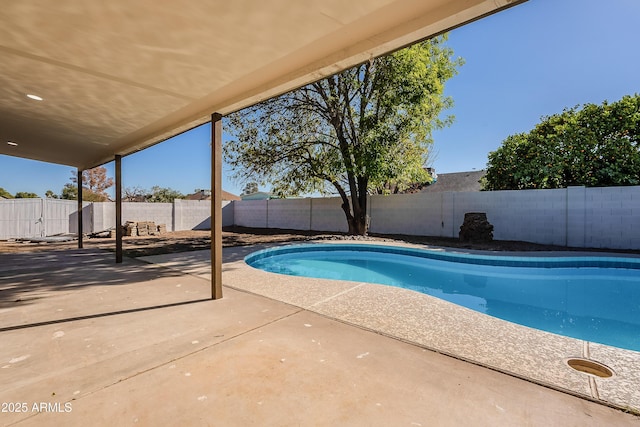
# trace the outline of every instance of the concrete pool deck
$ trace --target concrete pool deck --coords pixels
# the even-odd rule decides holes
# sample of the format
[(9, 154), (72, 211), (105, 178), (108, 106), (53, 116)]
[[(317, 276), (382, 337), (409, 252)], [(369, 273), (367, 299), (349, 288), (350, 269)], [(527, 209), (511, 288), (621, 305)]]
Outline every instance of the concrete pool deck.
[[(593, 398), (594, 387), (600, 399), (620, 406), (639, 407), (638, 354), (545, 334), (504, 322), (410, 291), (377, 285), (288, 277), (263, 272), (247, 266), (241, 259), (257, 247), (225, 248), (223, 269), (224, 299), (209, 301), (208, 251), (155, 256), (144, 260), (126, 259), (122, 265), (113, 264), (113, 254), (95, 250), (56, 251), (25, 254), (0, 254), (0, 393), (1, 425), (414, 425), (577, 425), (640, 425), (639, 417), (477, 365), (504, 364), (499, 368), (517, 375)], [(613, 368), (617, 375), (607, 380), (596, 379), (566, 367), (565, 357), (582, 356), (586, 353)], [(474, 361), (476, 365), (438, 353), (438, 351)], [(561, 378), (563, 387), (553, 382)]]

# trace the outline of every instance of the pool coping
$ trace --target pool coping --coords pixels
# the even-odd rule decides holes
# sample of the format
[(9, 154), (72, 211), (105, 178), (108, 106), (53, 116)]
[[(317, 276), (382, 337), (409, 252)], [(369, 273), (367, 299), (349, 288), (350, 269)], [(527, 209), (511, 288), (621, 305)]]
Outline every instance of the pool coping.
[[(224, 248), (223, 260), (223, 282), (225, 286), (278, 300), (328, 317), (443, 354), (590, 400), (625, 410), (640, 412), (640, 352), (632, 351), (545, 332), (492, 317), (425, 294), (385, 285), (287, 276), (255, 269), (244, 262), (245, 254), (283, 244)], [(591, 252), (501, 252), (468, 250), (395, 242), (375, 242), (376, 245), (398, 246), (466, 254), (539, 257), (557, 256), (612, 257), (609, 253)], [(592, 360), (608, 366), (615, 374), (610, 378), (603, 378), (577, 371), (567, 365), (567, 360), (574, 358)], [(189, 266), (180, 260), (180, 254), (172, 254), (170, 259), (184, 271), (204, 277), (211, 277), (204, 257), (201, 264)], [(367, 241), (345, 241), (321, 240), (308, 243), (355, 244), (372, 244)], [(634, 254), (619, 254), (625, 257), (640, 258)], [(162, 256), (156, 256), (154, 262), (162, 262)]]

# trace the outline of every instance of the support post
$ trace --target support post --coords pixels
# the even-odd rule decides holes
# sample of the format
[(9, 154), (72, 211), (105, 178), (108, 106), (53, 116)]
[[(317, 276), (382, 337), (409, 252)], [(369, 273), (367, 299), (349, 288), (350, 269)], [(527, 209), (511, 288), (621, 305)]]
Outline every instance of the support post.
[(115, 178), (116, 216), (115, 227), (116, 225), (116, 263), (122, 263), (123, 259), (123, 247), (122, 240), (123, 236), (122, 229), (122, 196), (121, 163), (122, 155), (115, 155)]
[(222, 177), (222, 115), (218, 113), (214, 113), (211, 117), (211, 225), (211, 299), (222, 299), (222, 199), (221, 185)]
[(77, 218), (78, 240), (78, 249), (83, 249), (83, 208), (82, 185), (82, 177), (83, 171), (79, 169), (77, 171)]

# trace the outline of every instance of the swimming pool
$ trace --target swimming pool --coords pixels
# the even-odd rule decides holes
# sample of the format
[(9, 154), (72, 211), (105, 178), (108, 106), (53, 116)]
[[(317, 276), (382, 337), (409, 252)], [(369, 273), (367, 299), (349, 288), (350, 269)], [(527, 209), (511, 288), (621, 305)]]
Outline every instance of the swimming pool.
[(266, 271), (289, 275), (384, 284), (418, 291), (505, 320), (554, 333), (589, 341), (640, 351), (640, 259), (613, 257), (522, 257), (457, 254), (408, 248), (363, 244), (306, 244), (257, 251), (245, 258), (247, 264)]

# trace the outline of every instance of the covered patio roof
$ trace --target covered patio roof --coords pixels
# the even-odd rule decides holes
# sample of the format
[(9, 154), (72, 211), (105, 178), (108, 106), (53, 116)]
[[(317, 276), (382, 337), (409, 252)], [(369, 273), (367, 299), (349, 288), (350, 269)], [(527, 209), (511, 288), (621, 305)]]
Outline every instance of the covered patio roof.
[[(373, 57), (378, 56), (521, 2), (517, 0), (340, 0), (199, 1), (191, 2), (113, 0), (108, 2), (22, 0), (5, 4), (0, 12), (0, 154), (15, 156), (87, 169), (140, 150), (211, 120), (211, 113), (226, 114), (332, 74)], [(35, 95), (43, 100), (30, 99), (27, 95)]]

